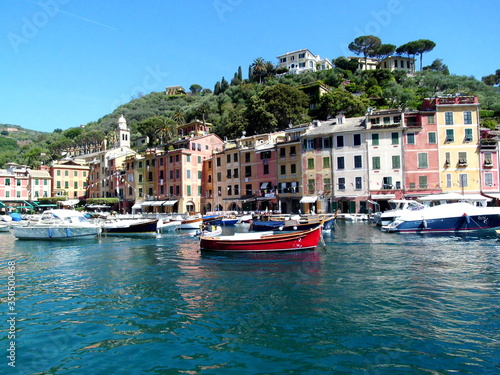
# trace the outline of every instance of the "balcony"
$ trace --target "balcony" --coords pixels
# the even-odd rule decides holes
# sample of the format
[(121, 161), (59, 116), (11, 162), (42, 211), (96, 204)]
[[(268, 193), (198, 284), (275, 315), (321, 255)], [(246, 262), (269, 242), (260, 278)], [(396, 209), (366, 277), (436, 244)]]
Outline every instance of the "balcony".
[(465, 159), (460, 159), (458, 163), (458, 167), (466, 167), (467, 165), (467, 160)]
[(493, 167), (493, 163), (490, 161), (485, 161), (483, 165), (484, 168), (491, 168)]
[(479, 142), (481, 150), (482, 149), (496, 149), (497, 147), (498, 142), (496, 138), (481, 138)]

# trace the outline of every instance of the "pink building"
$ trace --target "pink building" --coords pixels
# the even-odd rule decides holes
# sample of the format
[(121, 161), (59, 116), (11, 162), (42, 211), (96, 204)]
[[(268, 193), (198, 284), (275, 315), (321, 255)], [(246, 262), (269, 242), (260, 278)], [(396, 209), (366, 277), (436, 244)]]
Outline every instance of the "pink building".
[(435, 119), (435, 111), (429, 110), (420, 112), (416, 111), (404, 113), (404, 131), (403, 144), (404, 176), (403, 189), (405, 197), (420, 196), (427, 194), (441, 193), (440, 182), (440, 174), (439, 157), (437, 135), (437, 127)]

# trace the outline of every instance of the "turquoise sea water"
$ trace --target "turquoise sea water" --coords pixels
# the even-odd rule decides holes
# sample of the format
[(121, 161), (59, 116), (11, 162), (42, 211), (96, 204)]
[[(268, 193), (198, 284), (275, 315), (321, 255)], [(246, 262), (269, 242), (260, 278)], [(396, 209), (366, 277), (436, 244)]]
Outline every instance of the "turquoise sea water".
[[(160, 238), (107, 238), (69, 242), (18, 241), (10, 233), (0, 234), (0, 281), (2, 322), (0, 326), (0, 373), (5, 374), (451, 374), (500, 374), (500, 243), (493, 232), (470, 235), (407, 235), (383, 233), (366, 223), (338, 223), (333, 232), (324, 236), (326, 246), (313, 251), (272, 254), (208, 254), (199, 252), (197, 240), (185, 234), (174, 234)], [(7, 305), (9, 262), (15, 262), (15, 330), (11, 331)], [(9, 333), (15, 333), (15, 368), (9, 365)]]

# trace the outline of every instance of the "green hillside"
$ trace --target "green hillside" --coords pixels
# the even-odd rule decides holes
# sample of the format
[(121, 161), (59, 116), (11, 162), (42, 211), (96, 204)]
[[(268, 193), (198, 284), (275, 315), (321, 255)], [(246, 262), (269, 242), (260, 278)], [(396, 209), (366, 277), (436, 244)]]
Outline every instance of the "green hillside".
[[(433, 69), (432, 65), (412, 76), (387, 70), (359, 71), (344, 58), (338, 58), (334, 69), (297, 75), (279, 74), (270, 63), (264, 64), (265, 70), (258, 70), (255, 64), (250, 70), (250, 79), (242, 79), (240, 67), (230, 82), (223, 78), (214, 85), (213, 91), (195, 84), (191, 86), (191, 92), (185, 95), (169, 96), (163, 92), (155, 92), (133, 100), (116, 108), (113, 112), (82, 128), (78, 127), (46, 133), (36, 132), (10, 125), (0, 125), (0, 132), (6, 139), (15, 141), (19, 147), (13, 150), (12, 144), (5, 140), (0, 143), (0, 168), (8, 162), (22, 163), (35, 167), (59, 158), (61, 151), (73, 145), (102, 141), (116, 126), (118, 118), (123, 114), (132, 130), (132, 138), (147, 134), (152, 140), (152, 146), (160, 139), (168, 139), (176, 125), (199, 119), (212, 123), (216, 134), (229, 139), (241, 137), (243, 130), (248, 135), (285, 129), (289, 123), (299, 124), (315, 119), (323, 120), (342, 111), (348, 116), (364, 115), (368, 107), (383, 108), (420, 108), (422, 101), (425, 97), (450, 94), (478, 95), (482, 110), (487, 110), (484, 125), (496, 127), (495, 117), (500, 116), (500, 92), (498, 87), (489, 85), (472, 77), (452, 75), (442, 69)], [(315, 89), (320, 86), (327, 87), (331, 90), (320, 98)]]

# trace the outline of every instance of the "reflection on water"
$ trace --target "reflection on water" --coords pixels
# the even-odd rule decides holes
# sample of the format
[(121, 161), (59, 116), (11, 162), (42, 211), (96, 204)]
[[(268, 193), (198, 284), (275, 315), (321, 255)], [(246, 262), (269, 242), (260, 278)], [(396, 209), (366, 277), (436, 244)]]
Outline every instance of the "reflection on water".
[[(331, 233), (324, 235), (325, 246), (312, 251), (280, 253), (227, 254), (199, 252), (198, 239), (183, 232), (157, 238), (103, 237), (94, 241), (71, 242), (17, 241), (9, 234), (1, 238), (0, 251), (3, 266), (12, 258), (17, 261), (18, 315), (18, 373), (205, 373), (216, 374), (249, 373), (289, 373), (312, 374), (350, 373), (496, 373), (498, 363), (500, 271), (498, 244), (494, 233), (458, 235), (405, 235), (384, 233), (366, 223), (338, 223)], [(0, 276), (6, 281), (6, 268), (2, 266)], [(235, 229), (224, 228), (225, 235)]]

